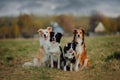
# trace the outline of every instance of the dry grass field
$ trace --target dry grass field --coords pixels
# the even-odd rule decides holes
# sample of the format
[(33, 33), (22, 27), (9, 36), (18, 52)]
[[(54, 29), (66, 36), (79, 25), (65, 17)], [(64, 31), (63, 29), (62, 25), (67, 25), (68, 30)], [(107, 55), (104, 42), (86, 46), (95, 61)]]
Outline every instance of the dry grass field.
[[(33, 57), (35, 56), (36, 52), (39, 47), (39, 40), (37, 39), (16, 39), (0, 40), (0, 80), (120, 80), (120, 36), (103, 36), (105, 37), (99, 36), (101, 37), (87, 37), (85, 38), (87, 53), (90, 59), (91, 63), (91, 65), (89, 69), (79, 70), (78, 72), (72, 71), (73, 72), (67, 71), (59, 70), (55, 68), (41, 67), (37, 68), (37, 67), (26, 68), (22, 68), (22, 64), (27, 61), (32, 61)], [(72, 37), (63, 37), (61, 42), (62, 46), (66, 45), (64, 44), (72, 40)]]

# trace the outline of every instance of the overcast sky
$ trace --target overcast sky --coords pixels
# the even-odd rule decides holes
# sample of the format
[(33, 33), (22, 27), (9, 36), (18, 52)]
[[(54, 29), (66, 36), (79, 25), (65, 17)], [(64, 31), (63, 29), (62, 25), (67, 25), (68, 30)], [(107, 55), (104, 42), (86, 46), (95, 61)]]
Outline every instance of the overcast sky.
[(69, 14), (86, 16), (91, 14), (93, 11), (97, 11), (102, 13), (107, 16), (116, 17), (120, 15), (120, 0), (0, 0), (0, 16), (17, 16), (21, 13), (33, 14), (42, 15), (46, 15), (63, 14)]

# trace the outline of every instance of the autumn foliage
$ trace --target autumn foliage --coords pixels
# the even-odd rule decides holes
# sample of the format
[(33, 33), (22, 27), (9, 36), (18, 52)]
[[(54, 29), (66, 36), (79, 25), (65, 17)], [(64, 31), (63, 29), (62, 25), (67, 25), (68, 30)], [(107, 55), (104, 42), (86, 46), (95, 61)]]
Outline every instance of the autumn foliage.
[(72, 34), (72, 32), (75, 28), (82, 27), (88, 32), (90, 31), (94, 31), (94, 29), (98, 23), (98, 22), (102, 22), (105, 27), (106, 31), (104, 32), (108, 34), (119, 32), (120, 32), (120, 16), (116, 18), (111, 18), (104, 15), (96, 14), (91, 15), (90, 17), (86, 17), (82, 16), (83, 17), (78, 16), (68, 15), (63, 15), (47, 16), (38, 16), (25, 14), (21, 14), (17, 17), (0, 17), (0, 38), (14, 38), (23, 37), (28, 38), (33, 37), (36, 33), (37, 35), (37, 30), (40, 28), (45, 28), (50, 25), (51, 22), (54, 21), (58, 22), (59, 25), (62, 26), (65, 31), (65, 33)]

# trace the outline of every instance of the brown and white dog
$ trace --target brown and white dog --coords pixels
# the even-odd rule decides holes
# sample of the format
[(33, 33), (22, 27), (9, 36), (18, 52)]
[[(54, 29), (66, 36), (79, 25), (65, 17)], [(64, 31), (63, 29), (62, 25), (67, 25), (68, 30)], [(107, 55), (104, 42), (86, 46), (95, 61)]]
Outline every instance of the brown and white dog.
[[(34, 59), (33, 61), (35, 66), (40, 66), (47, 65), (45, 64), (49, 59), (49, 50), (51, 46), (50, 41), (50, 34), (52, 31), (52, 27), (47, 27), (47, 29), (39, 29), (38, 32), (40, 37), (39, 42), (40, 40), (40, 48), (37, 53), (37, 55)], [(42, 64), (43, 65), (41, 65), (41, 64)]]
[(34, 57), (33, 62), (34, 63), (29, 62), (25, 62), (23, 65), (23, 67), (28, 66), (37, 66), (37, 67), (41, 66), (45, 66), (47, 61), (49, 60), (49, 50), (51, 46), (50, 43), (50, 32), (52, 32), (52, 27), (47, 27), (47, 29), (39, 29), (38, 32), (40, 37), (39, 42), (40, 40), (40, 47), (37, 52), (37, 55)]
[(78, 29), (74, 30), (74, 37), (73, 42), (77, 42), (76, 51), (76, 59), (75, 68), (75, 72), (76, 70), (77, 72), (80, 65), (81, 69), (88, 67), (90, 64), (90, 62), (87, 56), (85, 45), (84, 39), (84, 35), (85, 33), (83, 29)]

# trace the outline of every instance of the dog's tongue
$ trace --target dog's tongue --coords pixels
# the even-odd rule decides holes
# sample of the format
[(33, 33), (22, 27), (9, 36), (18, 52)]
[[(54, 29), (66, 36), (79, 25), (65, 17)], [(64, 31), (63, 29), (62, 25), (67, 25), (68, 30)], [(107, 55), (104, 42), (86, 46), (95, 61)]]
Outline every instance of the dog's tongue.
[(73, 51), (74, 50), (70, 50), (69, 53), (72, 53)]
[(45, 39), (46, 41), (48, 38), (48, 36), (46, 36)]

